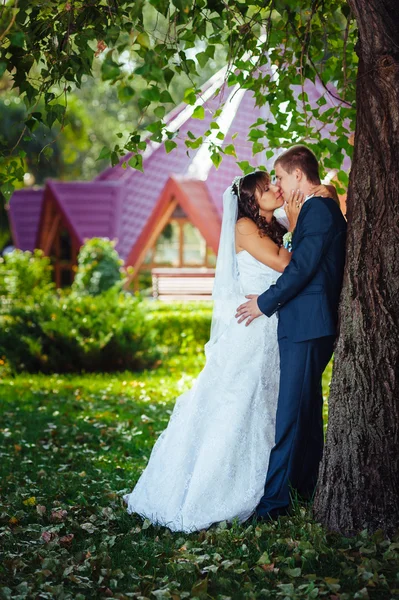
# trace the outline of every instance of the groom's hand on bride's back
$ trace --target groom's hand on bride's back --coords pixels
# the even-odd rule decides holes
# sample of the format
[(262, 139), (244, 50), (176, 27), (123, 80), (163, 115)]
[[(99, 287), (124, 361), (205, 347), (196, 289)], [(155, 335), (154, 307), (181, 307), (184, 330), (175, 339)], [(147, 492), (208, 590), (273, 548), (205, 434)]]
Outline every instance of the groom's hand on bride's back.
[(245, 295), (249, 300), (248, 302), (244, 303), (237, 308), (235, 316), (239, 323), (246, 321), (245, 325), (248, 326), (256, 318), (263, 314), (260, 310), (257, 303), (258, 295)]

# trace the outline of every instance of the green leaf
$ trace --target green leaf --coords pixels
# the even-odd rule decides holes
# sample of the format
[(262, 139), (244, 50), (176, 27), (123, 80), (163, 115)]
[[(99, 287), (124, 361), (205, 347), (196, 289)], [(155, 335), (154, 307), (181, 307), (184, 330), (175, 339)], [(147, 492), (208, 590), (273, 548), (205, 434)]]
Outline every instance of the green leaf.
[(236, 157), (237, 157), (234, 145), (232, 144), (228, 144), (223, 150), (224, 154), (229, 155)]
[(201, 105), (199, 106), (197, 106), (193, 112), (192, 117), (193, 118), (203, 120), (205, 117), (205, 111), (203, 106)]
[(137, 43), (142, 47), (146, 49), (149, 49), (151, 45), (150, 39), (147, 33), (145, 32), (141, 32), (137, 37), (135, 41)]
[(209, 57), (213, 59), (214, 58), (215, 50), (215, 46), (213, 45), (208, 45), (205, 51), (205, 52)]
[(101, 151), (97, 159), (96, 159), (97, 161), (100, 160), (108, 158), (110, 158), (111, 154), (111, 150), (108, 148), (104, 146)]
[(165, 90), (161, 92), (160, 98), (160, 102), (163, 103), (174, 103), (173, 99), (169, 92), (166, 90)]
[(156, 115), (159, 119), (163, 119), (164, 115), (165, 117), (166, 110), (164, 106), (160, 105), (161, 106), (156, 107), (154, 111), (155, 117)]
[(195, 149), (199, 148), (202, 145), (203, 141), (203, 137), (201, 136), (193, 141), (187, 140), (185, 140), (185, 145), (190, 148)]
[(204, 68), (206, 65), (210, 57), (209, 56), (206, 52), (201, 52), (196, 55), (196, 58), (201, 68)]
[(101, 68), (102, 78), (103, 81), (114, 80), (119, 77), (121, 73), (119, 65), (114, 61), (113, 61), (111, 52), (109, 52), (106, 57), (102, 64)]
[(159, 102), (161, 98), (161, 94), (159, 88), (155, 86), (151, 86), (151, 87), (145, 89), (142, 93), (142, 97), (151, 102)]
[(347, 187), (349, 183), (349, 177), (347, 173), (345, 171), (341, 170), (337, 173), (337, 177), (339, 181)]
[(188, 103), (186, 104), (194, 105), (197, 99), (196, 97), (195, 90), (192, 88), (187, 88), (184, 93), (183, 100), (183, 102)]
[(143, 158), (141, 154), (137, 154), (133, 156), (128, 160), (128, 162), (129, 166), (133, 168), (142, 172), (144, 172), (143, 165)]
[(116, 166), (119, 162), (120, 158), (119, 154), (115, 150), (111, 152), (111, 162), (112, 166)]
[(127, 102), (131, 100), (135, 94), (134, 90), (131, 86), (127, 85), (123, 85), (118, 88), (118, 97), (121, 102)]
[(168, 12), (170, 4), (169, 0), (149, 0), (149, 2), (158, 12), (164, 16), (166, 16)]
[(6, 62), (0, 61), (0, 77), (2, 77), (5, 72), (7, 68), (7, 64)]
[(177, 143), (172, 140), (166, 140), (165, 143), (165, 149), (167, 153), (170, 153), (173, 149), (177, 147)]
[(43, 155), (48, 159), (49, 159), (53, 156), (54, 152), (54, 149), (50, 146), (46, 146), (43, 151)]
[(265, 147), (262, 143), (258, 142), (254, 142), (252, 146), (252, 154), (254, 155), (263, 151), (264, 151)]
[(163, 122), (158, 120), (148, 125), (146, 128), (149, 132), (154, 133), (159, 133), (161, 132), (163, 128)]
[(241, 170), (242, 170), (244, 174), (247, 174), (253, 171), (253, 168), (251, 164), (247, 161), (239, 161), (236, 163)]
[(191, 591), (192, 596), (198, 596), (207, 595), (208, 585), (208, 579), (206, 578), (204, 579), (199, 581), (194, 584)]
[(298, 567), (296, 568), (288, 568), (284, 569), (284, 572), (289, 576), (295, 578), (300, 577), (302, 572), (301, 570), (302, 569)]
[(262, 565), (271, 564), (271, 561), (268, 553), (265, 551), (260, 557), (257, 562), (257, 564)]
[(22, 48), (24, 47), (25, 38), (25, 34), (21, 31), (17, 31), (19, 32), (12, 33), (9, 37), (11, 44), (11, 45), (16, 46)]
[(167, 86), (169, 86), (169, 85), (175, 74), (172, 69), (166, 68), (162, 70), (163, 77)]
[(222, 161), (222, 157), (219, 152), (214, 152), (211, 154), (211, 158), (212, 162), (216, 168), (217, 169), (218, 169)]
[(9, 200), (11, 196), (15, 189), (15, 187), (9, 182), (6, 183), (0, 186), (0, 190), (7, 202)]

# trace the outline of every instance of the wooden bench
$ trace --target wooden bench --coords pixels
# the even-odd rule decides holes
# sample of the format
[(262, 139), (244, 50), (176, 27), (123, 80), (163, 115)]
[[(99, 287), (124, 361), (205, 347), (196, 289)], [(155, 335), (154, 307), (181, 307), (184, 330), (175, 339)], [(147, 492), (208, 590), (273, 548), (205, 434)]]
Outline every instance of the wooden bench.
[(212, 300), (211, 296), (213, 287), (215, 273), (215, 269), (202, 267), (200, 268), (154, 268), (151, 272), (152, 276), (153, 298), (160, 300)]

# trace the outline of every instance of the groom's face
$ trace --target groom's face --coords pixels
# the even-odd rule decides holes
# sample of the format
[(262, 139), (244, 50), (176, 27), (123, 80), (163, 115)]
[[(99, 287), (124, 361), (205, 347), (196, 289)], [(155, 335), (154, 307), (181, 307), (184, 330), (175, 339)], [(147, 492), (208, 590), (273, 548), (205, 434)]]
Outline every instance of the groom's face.
[(279, 186), (282, 192), (284, 201), (288, 201), (291, 191), (298, 188), (298, 182), (295, 170), (291, 174), (284, 170), (278, 162), (275, 166), (276, 180), (276, 185)]

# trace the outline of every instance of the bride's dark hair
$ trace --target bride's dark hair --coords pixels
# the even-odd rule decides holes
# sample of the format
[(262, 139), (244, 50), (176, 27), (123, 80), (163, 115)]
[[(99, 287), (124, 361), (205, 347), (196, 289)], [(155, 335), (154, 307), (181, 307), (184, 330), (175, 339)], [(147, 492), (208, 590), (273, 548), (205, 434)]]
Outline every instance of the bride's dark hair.
[(280, 248), (283, 244), (283, 236), (287, 230), (273, 217), (269, 224), (265, 218), (259, 214), (259, 205), (255, 197), (255, 192), (257, 188), (261, 193), (264, 185), (269, 185), (270, 181), (270, 177), (268, 173), (264, 171), (256, 171), (241, 178), (239, 182), (235, 182), (232, 186), (233, 191), (236, 195), (238, 199), (238, 211), (237, 220), (244, 217), (250, 218), (257, 226), (261, 237), (266, 236), (270, 237)]

